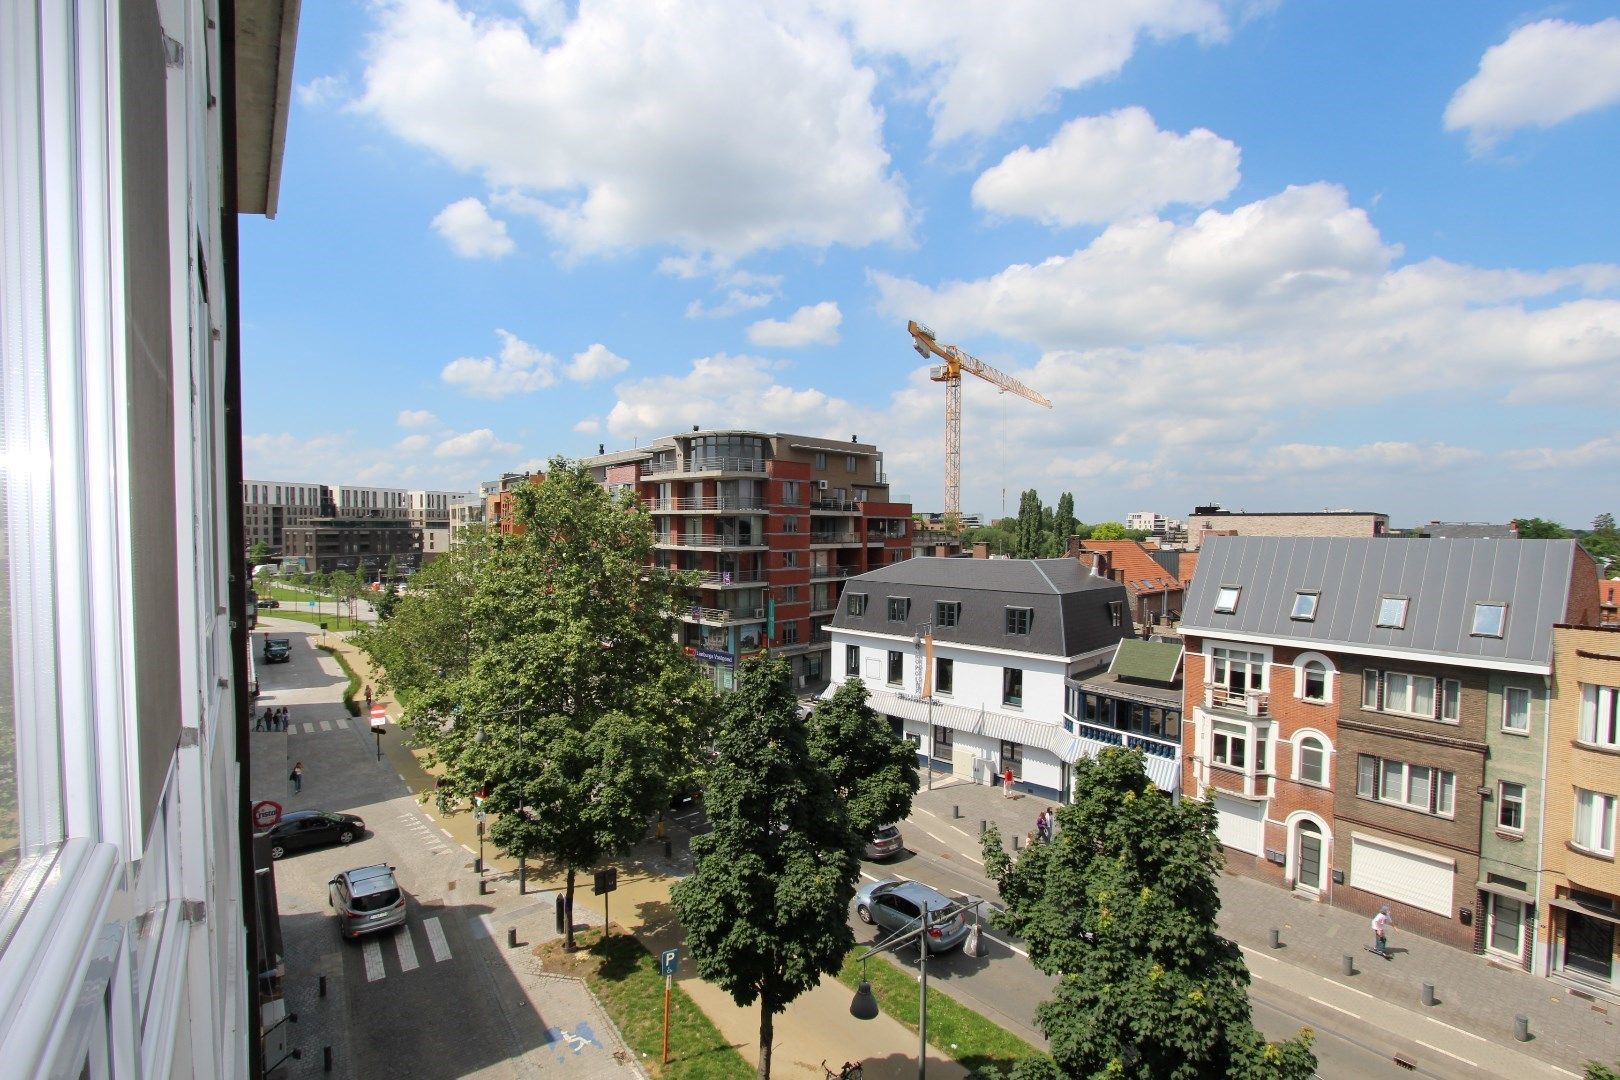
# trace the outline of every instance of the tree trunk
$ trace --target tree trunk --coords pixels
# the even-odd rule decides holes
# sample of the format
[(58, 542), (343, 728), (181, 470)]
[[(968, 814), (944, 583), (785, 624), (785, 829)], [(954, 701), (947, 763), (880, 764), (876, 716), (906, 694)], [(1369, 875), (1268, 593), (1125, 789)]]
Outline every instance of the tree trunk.
[(757, 1075), (758, 1080), (769, 1080), (771, 1067), (771, 1053), (773, 1042), (774, 1006), (770, 999), (761, 995), (760, 1048)]
[(566, 872), (565, 901), (565, 951), (571, 952), (575, 950), (574, 927), (572, 913), (575, 884), (575, 869), (570, 865)]

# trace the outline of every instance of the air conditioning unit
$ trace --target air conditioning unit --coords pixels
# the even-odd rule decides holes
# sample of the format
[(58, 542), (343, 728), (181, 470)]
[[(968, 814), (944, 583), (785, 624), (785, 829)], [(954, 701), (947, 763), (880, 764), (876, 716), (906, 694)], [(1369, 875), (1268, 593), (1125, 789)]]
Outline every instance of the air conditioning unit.
[(824, 479), (816, 480), (817, 490), (822, 491), (826, 491), (828, 488), (828, 481)]

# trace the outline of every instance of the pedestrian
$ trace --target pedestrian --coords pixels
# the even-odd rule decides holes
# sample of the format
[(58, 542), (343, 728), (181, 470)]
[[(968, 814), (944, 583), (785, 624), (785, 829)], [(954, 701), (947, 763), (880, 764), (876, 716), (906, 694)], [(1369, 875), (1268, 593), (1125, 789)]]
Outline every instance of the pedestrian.
[(1056, 823), (1056, 806), (1049, 806), (1047, 809), (1047, 824), (1048, 840), (1055, 839)]
[(1371, 921), (1371, 928), (1374, 934), (1375, 940), (1372, 951), (1388, 960), (1392, 958), (1387, 945), (1387, 928), (1392, 921), (1391, 910), (1388, 905), (1383, 905)]
[(288, 707), (282, 706), (279, 710), (279, 726), (280, 730), (284, 731), (288, 730), (289, 713)]
[(1045, 810), (1043, 809), (1037, 814), (1036, 825), (1034, 835), (1037, 841), (1044, 843), (1048, 841), (1049, 837), (1047, 830), (1047, 826)]
[(295, 794), (301, 792), (303, 777), (303, 768), (301, 762), (296, 762), (289, 776), (289, 778), (293, 785)]
[(368, 683), (364, 689), (364, 697), (367, 710), (369, 711), (371, 707), (373, 699), (373, 693), (372, 688)]
[(1004, 770), (1002, 776), (1004, 792), (1003, 790), (1004, 797), (1010, 797), (1012, 793), (1012, 788), (1014, 781), (1014, 774), (1011, 767), (1007, 766)]
[(254, 731), (260, 731), (265, 730), (266, 719), (269, 713), (268, 708), (264, 714), (259, 714), (255, 711), (255, 722)]

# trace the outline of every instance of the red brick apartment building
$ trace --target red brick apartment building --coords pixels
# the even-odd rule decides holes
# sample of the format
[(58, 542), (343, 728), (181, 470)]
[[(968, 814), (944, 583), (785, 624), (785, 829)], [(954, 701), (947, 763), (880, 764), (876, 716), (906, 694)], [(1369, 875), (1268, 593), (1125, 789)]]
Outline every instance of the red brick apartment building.
[(1543, 743), (1551, 686), (1553, 624), (1595, 622), (1597, 602), (1593, 561), (1571, 541), (1219, 537), (1206, 540), (1182, 616), (1185, 656), (1184, 791), (1213, 798), (1228, 868), (1367, 915), (1390, 903), (1401, 926), (1463, 948), (1494, 952), (1529, 966), (1539, 828), (1533, 816), (1545, 778)]
[(640, 447), (585, 459), (598, 481), (611, 489), (632, 487), (652, 514), (657, 533), (656, 566), (700, 573), (702, 580), (682, 621), (682, 643), (721, 687), (731, 687), (737, 661), (766, 647), (791, 661), (796, 688), (808, 694), (829, 682), (830, 642), (827, 626), (837, 611), (846, 579), (911, 557), (911, 504), (893, 503), (881, 453), (874, 444), (752, 431), (693, 430)]

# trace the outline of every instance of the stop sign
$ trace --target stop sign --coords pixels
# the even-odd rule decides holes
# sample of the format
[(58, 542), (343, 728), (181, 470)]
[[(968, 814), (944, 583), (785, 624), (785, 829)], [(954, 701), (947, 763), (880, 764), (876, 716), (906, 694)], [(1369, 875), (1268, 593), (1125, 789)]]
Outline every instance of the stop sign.
[(282, 814), (282, 806), (278, 803), (267, 799), (254, 804), (252, 808), (252, 817), (255, 828), (262, 830), (271, 828), (280, 821)]

